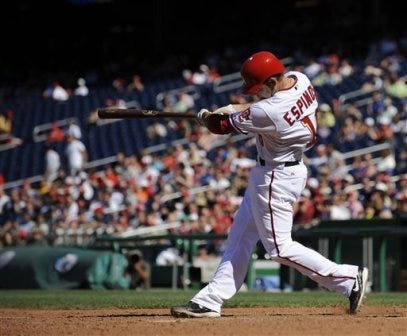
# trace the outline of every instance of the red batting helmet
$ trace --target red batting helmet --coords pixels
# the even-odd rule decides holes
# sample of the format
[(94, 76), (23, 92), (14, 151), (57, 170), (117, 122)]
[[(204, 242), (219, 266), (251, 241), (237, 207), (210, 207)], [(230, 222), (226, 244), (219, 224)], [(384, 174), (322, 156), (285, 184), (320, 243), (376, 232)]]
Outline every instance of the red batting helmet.
[(241, 70), (241, 74), (243, 78), (244, 82), (242, 89), (243, 94), (255, 94), (259, 91), (262, 84), (271, 76), (280, 74), (284, 73), (285, 69), (284, 65), (280, 61), (275, 55), (270, 52), (265, 51), (261, 51), (254, 54), (247, 59), (243, 64)]

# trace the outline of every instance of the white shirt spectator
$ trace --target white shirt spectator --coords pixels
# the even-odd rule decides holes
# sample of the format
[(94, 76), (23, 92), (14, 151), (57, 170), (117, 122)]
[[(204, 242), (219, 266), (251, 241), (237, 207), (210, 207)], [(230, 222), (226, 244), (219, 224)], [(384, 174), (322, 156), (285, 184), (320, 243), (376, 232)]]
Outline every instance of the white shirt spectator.
[(61, 86), (58, 84), (57, 83), (54, 87), (52, 94), (52, 98), (55, 100), (60, 101), (67, 101), (69, 98), (68, 92)]
[(156, 259), (156, 264), (159, 265), (164, 265), (183, 264), (183, 258), (179, 255), (179, 251), (177, 249), (173, 248), (167, 248), (159, 253)]
[(380, 172), (388, 171), (392, 171), (395, 169), (396, 165), (395, 157), (393, 153), (389, 150), (384, 150), (381, 155), (380, 159), (377, 165), (377, 170)]
[(343, 77), (347, 77), (353, 74), (353, 68), (348, 61), (349, 60), (342, 60), (339, 68), (339, 72)]
[(80, 96), (86, 96), (89, 94), (89, 90), (84, 79), (83, 78), (79, 78), (77, 83), (78, 85), (79, 86), (75, 89), (74, 94)]
[(85, 200), (89, 201), (93, 199), (95, 192), (85, 172), (81, 172), (82, 175), (81, 180), (79, 184), (81, 189), (82, 194)]
[(318, 75), (321, 72), (322, 68), (321, 64), (320, 64), (314, 60), (311, 60), (309, 64), (304, 69), (304, 73), (311, 79), (312, 79)]
[(69, 204), (67, 207), (66, 212), (66, 222), (70, 223), (69, 222), (77, 218), (79, 213), (79, 206), (77, 202), (72, 199), (73, 198), (68, 196), (68, 200)]
[(80, 127), (74, 122), (71, 122), (68, 128), (67, 133), (69, 135), (79, 140), (82, 136)]
[(0, 187), (0, 214), (2, 214), (3, 208), (6, 203), (10, 200), (10, 197), (6, 194), (1, 186)]
[(387, 98), (385, 100), (385, 108), (383, 111), (379, 111), (379, 116), (378, 114), (377, 120), (380, 124), (385, 125), (389, 125), (391, 124), (394, 117), (395, 116), (396, 116), (398, 112), (397, 108), (393, 105), (391, 99)]
[(119, 211), (124, 202), (124, 194), (118, 191), (113, 191), (115, 192), (112, 192), (109, 200), (109, 204), (110, 210), (112, 210), (114, 212)]
[(47, 175), (47, 180), (50, 182), (55, 180), (57, 176), (58, 172), (59, 169), (61, 165), (60, 158), (59, 154), (54, 150), (50, 148), (49, 148), (46, 153), (46, 170), (45, 174)]
[(154, 138), (156, 136), (163, 138), (167, 136), (167, 132), (168, 133), (166, 128), (163, 124), (156, 122), (153, 123), (153, 124), (147, 127), (147, 131), (148, 135), (150, 138)]
[(65, 153), (68, 159), (69, 166), (71, 173), (71, 175), (75, 175), (75, 174), (83, 169), (84, 165), (86, 162), (86, 147), (81, 141), (77, 140), (70, 136), (68, 136), (68, 144), (65, 150)]
[(330, 210), (330, 219), (335, 220), (346, 220), (351, 218), (351, 214), (349, 209), (348, 204), (345, 203), (342, 196), (340, 195), (335, 195), (333, 198), (333, 204)]
[(236, 168), (248, 168), (248, 169), (253, 167), (256, 165), (256, 161), (252, 159), (248, 158), (235, 158), (231, 161), (231, 165), (230, 168), (232, 172), (234, 172), (238, 169)]

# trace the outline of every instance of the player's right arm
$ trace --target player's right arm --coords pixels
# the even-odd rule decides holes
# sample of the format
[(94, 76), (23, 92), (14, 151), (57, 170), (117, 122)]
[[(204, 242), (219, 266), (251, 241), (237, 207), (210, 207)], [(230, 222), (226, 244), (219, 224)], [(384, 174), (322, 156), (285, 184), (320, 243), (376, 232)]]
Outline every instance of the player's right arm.
[[(202, 124), (204, 124), (212, 133), (219, 134), (226, 134), (236, 132), (246, 134), (250, 132), (255, 133), (261, 133), (269, 131), (274, 131), (276, 128), (273, 122), (267, 115), (264, 110), (255, 105), (253, 105), (251, 109), (249, 103), (244, 110), (227, 114), (213, 113), (208, 112), (201, 114), (200, 119)], [(246, 105), (245, 103), (240, 105)]]
[(246, 103), (244, 104), (230, 104), (217, 109), (212, 112), (206, 109), (201, 109), (197, 116), (199, 123), (207, 127), (210, 132), (217, 134), (226, 134), (231, 133), (237, 131), (232, 125), (229, 119), (230, 114), (239, 113), (248, 109), (251, 105), (251, 103)]

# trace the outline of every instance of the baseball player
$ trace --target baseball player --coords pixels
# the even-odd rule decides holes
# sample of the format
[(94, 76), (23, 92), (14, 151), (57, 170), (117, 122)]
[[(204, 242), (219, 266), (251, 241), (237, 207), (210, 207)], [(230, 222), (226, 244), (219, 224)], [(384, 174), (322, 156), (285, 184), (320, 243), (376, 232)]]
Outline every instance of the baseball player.
[(359, 310), (364, 297), (368, 276), (368, 269), (348, 264), (336, 264), (314, 251), (292, 240), (291, 235), (293, 216), (293, 205), (299, 198), (305, 186), (307, 177), (307, 169), (303, 162), (303, 152), (315, 143), (316, 135), (316, 110), (318, 105), (315, 91), (308, 78), (302, 73), (294, 71), (285, 73), (285, 67), (275, 55), (265, 50), (252, 55), (242, 64), (241, 73), (244, 80), (243, 93), (258, 96), (260, 100), (252, 104), (229, 105), (212, 112), (202, 109), (198, 115), (198, 120), (213, 133), (224, 134), (235, 132), (254, 133), (258, 153), (257, 164), (250, 172), (250, 180), (241, 205), (235, 216), (222, 259), (210, 283), (195, 295), (185, 306), (171, 307), (171, 314), (176, 317), (220, 317), (222, 304), (239, 290), (244, 280), (252, 252), (259, 238), (266, 250), (275, 261), (294, 268), (326, 288), (340, 293), (349, 299), (350, 306), (349, 313), (354, 314)]

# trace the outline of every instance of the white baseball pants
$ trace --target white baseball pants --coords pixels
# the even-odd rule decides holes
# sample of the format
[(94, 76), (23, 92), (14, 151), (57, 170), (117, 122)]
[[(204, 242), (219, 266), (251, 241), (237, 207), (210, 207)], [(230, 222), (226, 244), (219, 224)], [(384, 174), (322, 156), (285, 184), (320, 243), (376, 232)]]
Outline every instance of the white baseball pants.
[(192, 301), (215, 311), (219, 312), (224, 301), (231, 298), (239, 289), (243, 283), (251, 255), (259, 239), (263, 244), (265, 249), (275, 261), (293, 267), (303, 274), (309, 277), (327, 289), (338, 292), (349, 297), (357, 275), (358, 267), (353, 265), (337, 264), (329, 260), (315, 251), (306, 247), (299, 243), (292, 240), (291, 235), (293, 216), (293, 203), (298, 200), (305, 185), (307, 177), (307, 167), (302, 163), (289, 167), (282, 165), (275, 167), (255, 166), (250, 173), (250, 181), (241, 205), (235, 216), (233, 224), (226, 243), (226, 250), (211, 282), (193, 297)]

